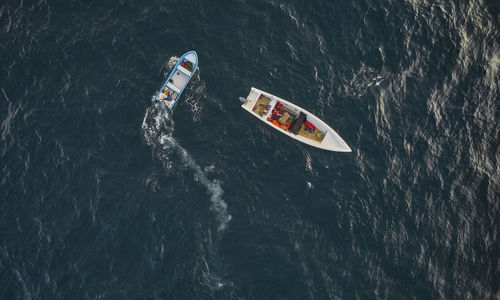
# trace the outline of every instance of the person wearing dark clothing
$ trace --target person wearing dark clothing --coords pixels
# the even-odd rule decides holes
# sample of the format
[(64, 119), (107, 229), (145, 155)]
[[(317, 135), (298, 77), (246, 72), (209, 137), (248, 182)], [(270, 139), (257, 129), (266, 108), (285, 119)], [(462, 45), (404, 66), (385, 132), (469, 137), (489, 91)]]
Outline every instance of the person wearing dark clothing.
[(300, 112), (299, 116), (290, 123), (290, 127), (289, 131), (293, 133), (294, 134), (298, 134), (299, 131), (302, 125), (306, 120), (306, 114), (305, 114), (302, 112)]

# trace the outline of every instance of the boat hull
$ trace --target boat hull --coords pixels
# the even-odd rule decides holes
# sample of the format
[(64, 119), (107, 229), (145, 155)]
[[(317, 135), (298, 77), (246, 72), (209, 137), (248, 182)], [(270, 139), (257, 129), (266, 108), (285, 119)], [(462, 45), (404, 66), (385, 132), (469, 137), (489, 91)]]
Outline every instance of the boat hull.
[(196, 70), (198, 62), (198, 58), (195, 51), (190, 51), (182, 55), (179, 59), (176, 64), (173, 68), (167, 79), (159, 92), (154, 100), (163, 103), (168, 109), (172, 110), (190, 81)]
[[(242, 104), (242, 108), (268, 125), (282, 133), (294, 139), (306, 144), (325, 150), (341, 152), (351, 152), (350, 148), (345, 142), (331, 127), (308, 111), (288, 101), (268, 93), (252, 87), (249, 94), (246, 99), (245, 103)], [(302, 126), (298, 134), (291, 133), (291, 129), (287, 129), (281, 124), (271, 118), (274, 112), (270, 108), (275, 106), (278, 102), (286, 107), (286, 111), (293, 115), (298, 116), (302, 113), (306, 115), (306, 121), (315, 126), (315, 132), (322, 133), (321, 137), (305, 131), (303, 124), (298, 124)], [(258, 102), (263, 98), (269, 100), (269, 104), (263, 103), (266, 107), (259, 111), (256, 106), (263, 105)]]

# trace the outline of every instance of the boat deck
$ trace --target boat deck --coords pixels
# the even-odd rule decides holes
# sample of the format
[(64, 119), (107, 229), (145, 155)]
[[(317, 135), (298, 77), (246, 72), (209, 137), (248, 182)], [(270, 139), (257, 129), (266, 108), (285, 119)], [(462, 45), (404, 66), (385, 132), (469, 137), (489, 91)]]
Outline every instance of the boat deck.
[(272, 100), (264, 96), (261, 96), (257, 101), (254, 106), (252, 110), (254, 112), (260, 116), (261, 117), (262, 117), (267, 114), (270, 108), (271, 101)]
[[(298, 116), (291, 110), (287, 108), (285, 104), (281, 108), (282, 112), (277, 119), (267, 118), (267, 121), (280, 128), (281, 130), (288, 131), (291, 124)], [(325, 138), (326, 133), (320, 130), (316, 126), (312, 132), (306, 129), (305, 123), (302, 123), (298, 135), (315, 141), (320, 142)], [(267, 108), (272, 101), (264, 96), (261, 96), (254, 107), (254, 112), (258, 113), (261, 117), (267, 114)], [(278, 101), (274, 104), (273, 111), (276, 107)]]
[(182, 91), (189, 81), (194, 68), (193, 64), (189, 59), (184, 59), (177, 67), (166, 86), (160, 95), (158, 99), (164, 101), (166, 105), (170, 107), (177, 97)]
[(180, 94), (189, 81), (193, 71), (194, 67), (192, 62), (185, 58), (177, 67), (168, 84), (167, 85), (170, 89), (174, 91), (178, 94)]
[(169, 75), (168, 80), (166, 81), (156, 97), (155, 100), (160, 102), (167, 107), (172, 110), (178, 99), (189, 82), (195, 71), (197, 67), (197, 61), (198, 61), (196, 52), (190, 51), (185, 53), (181, 58), (176, 64)]
[[(185, 87), (189, 80), (189, 76), (183, 72), (182, 72), (178, 69), (177, 69), (171, 78), (168, 85), (172, 83), (173, 87), (171, 86), (169, 87), (175, 90), (176, 90), (177, 93), (180, 93), (184, 87)], [(176, 89), (177, 87), (177, 91)]]
[(351, 150), (341, 137), (327, 124), (310, 112), (288, 101), (268, 93), (252, 87), (246, 99), (239, 98), (243, 103), (241, 107), (270, 126), (278, 130), (292, 138), (309, 145), (326, 150), (341, 152), (351, 152)]
[(325, 138), (326, 133), (317, 129), (319, 128), (315, 128), (315, 129), (312, 133), (306, 130), (304, 124), (302, 124), (301, 129), (300, 129), (298, 134), (307, 138), (320, 142)]

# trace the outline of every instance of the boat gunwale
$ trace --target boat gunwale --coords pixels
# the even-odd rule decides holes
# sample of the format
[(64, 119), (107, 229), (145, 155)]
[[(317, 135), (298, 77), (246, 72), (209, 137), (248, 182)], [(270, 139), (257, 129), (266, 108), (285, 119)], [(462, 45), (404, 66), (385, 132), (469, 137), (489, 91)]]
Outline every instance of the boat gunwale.
[[(256, 100), (252, 100), (252, 107), (246, 106), (247, 103), (242, 104), (242, 108), (246, 110), (253, 115), (268, 125), (292, 138), (304, 143), (321, 149), (340, 152), (351, 152), (352, 150), (336, 131), (325, 122), (310, 112), (297, 105), (279, 97), (256, 88), (252, 87), (250, 92), (246, 99), (249, 101), (248, 97), (252, 95), (252, 91), (256, 91), (257, 96)], [(319, 141), (296, 134), (296, 135), (277, 126), (266, 120), (271, 113), (271, 109), (266, 115), (261, 116), (252, 111), (253, 104), (257, 101), (260, 94), (261, 94), (271, 99), (272, 107), (279, 101), (295, 109), (299, 112), (303, 112), (308, 116), (312, 118), (311, 122), (317, 127), (321, 130), (326, 130), (325, 139)], [(332, 145), (325, 140), (328, 134), (332, 135), (334, 140), (340, 144), (339, 146)], [(322, 127), (317, 126), (318, 122)]]
[[(158, 102), (160, 94), (161, 94), (175, 73), (179, 68), (180, 65), (184, 59), (188, 60), (189, 61), (193, 64), (193, 70), (190, 75), (186, 74), (187, 73), (180, 71), (187, 76), (188, 76), (188, 78), (186, 82), (180, 91), (177, 96), (170, 105), (166, 105), (166, 107), (173, 111), (173, 109), (183, 92), (186, 88), (194, 74), (197, 68), (198, 62), (198, 56), (194, 49), (183, 54), (178, 60), (172, 69), (168, 77), (164, 83), (162, 87), (158, 93), (155, 98), (155, 101)], [(196, 62), (193, 62), (187, 58), (186, 57), (191, 54), (195, 54), (194, 55)]]

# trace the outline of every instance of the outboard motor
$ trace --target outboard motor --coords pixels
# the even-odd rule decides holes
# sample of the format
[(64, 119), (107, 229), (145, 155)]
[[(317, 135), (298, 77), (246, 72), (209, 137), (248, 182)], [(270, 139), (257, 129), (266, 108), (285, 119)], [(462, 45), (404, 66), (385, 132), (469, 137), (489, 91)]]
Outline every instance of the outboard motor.
[(239, 99), (242, 104), (246, 102), (247, 100), (247, 99), (243, 97), (239, 97)]

